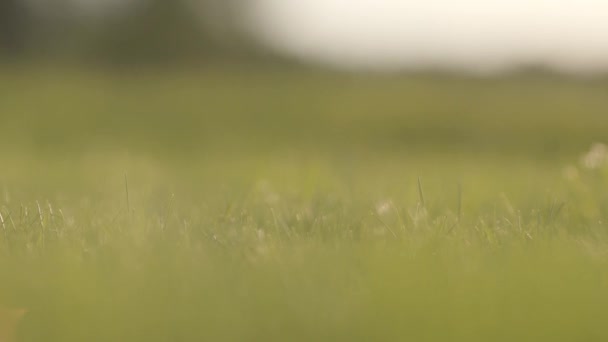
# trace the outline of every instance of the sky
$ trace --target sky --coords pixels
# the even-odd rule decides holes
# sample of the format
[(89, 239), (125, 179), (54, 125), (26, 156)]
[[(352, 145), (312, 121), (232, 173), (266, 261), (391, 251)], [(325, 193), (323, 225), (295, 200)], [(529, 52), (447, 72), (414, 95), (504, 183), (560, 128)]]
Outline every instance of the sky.
[(608, 69), (608, 0), (334, 0), (251, 0), (251, 22), (256, 33), (264, 43), (282, 53), (304, 60), (350, 69), (397, 70), (401, 69), (434, 68), (464, 70), (482, 73), (493, 73), (524, 65), (539, 64), (563, 71), (585, 73)]

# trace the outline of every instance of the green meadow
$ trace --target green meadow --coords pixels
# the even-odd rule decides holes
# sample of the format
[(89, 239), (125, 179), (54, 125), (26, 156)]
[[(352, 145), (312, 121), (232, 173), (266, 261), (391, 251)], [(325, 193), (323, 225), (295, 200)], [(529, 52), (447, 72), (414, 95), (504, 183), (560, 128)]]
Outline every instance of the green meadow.
[(3, 67), (0, 76), (0, 307), (29, 309), (19, 326), (18, 341), (600, 341), (608, 339), (608, 149), (596, 143), (608, 142), (608, 81), (525, 74), (487, 78), (424, 74), (402, 75), (353, 75), (275, 67), (223, 66), (186, 70), (100, 70), (68, 68)]

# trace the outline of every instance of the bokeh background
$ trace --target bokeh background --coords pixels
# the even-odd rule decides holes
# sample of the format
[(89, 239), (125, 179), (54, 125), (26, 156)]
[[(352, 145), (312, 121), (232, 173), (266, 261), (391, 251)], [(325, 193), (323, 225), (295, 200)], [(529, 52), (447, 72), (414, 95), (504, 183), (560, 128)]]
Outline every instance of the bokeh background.
[(579, 73), (591, 73), (605, 70), (607, 66), (606, 24), (603, 15), (608, 8), (600, 2), (587, 0), (581, 2), (563, 1), (556, 3), (541, 0), (525, 1), (494, 1), (462, 0), (454, 3), (441, 0), (424, 1), (379, 1), (361, 0), (349, 2), (338, 0), (323, 1), (229, 0), (184, 0), (176, 1), (154, 0), (57, 0), (52, 2), (36, 0), (6, 0), (2, 6), (2, 49), (6, 55), (24, 54), (41, 58), (70, 58), (74, 60), (112, 63), (191, 62), (199, 64), (213, 56), (231, 57), (279, 56), (346, 69), (363, 69), (391, 71), (423, 69), (458, 70), (481, 73), (488, 73), (527, 67), (537, 67)]
[[(608, 304), (608, 148), (604, 144), (608, 130), (608, 6), (601, 1), (479, 0), (0, 0), (0, 308), (28, 308), (17, 335), (20, 341), (308, 341), (312, 340), (529, 341), (608, 340), (604, 309)], [(0, 315), (0, 341), (9, 340)]]
[(2, 113), (4, 146), (87, 150), (92, 145), (161, 150), (190, 151), (207, 147), (276, 149), (281, 147), (314, 145), (321, 150), (341, 146), (377, 147), (381, 149), (424, 148), (488, 150), (497, 153), (559, 154), (564, 151), (580, 151), (603, 137), (606, 125), (603, 113), (606, 108), (604, 75), (608, 58), (607, 25), (602, 15), (608, 9), (599, 2), (493, 1), (340, 1), (258, 1), (78, 0), (4, 0), (0, 12), (0, 54), (2, 61)]

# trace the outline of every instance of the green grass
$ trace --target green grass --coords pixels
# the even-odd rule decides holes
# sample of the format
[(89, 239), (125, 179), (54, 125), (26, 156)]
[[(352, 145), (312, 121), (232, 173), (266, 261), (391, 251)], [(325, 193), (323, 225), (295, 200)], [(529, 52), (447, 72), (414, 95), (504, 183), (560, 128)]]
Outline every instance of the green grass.
[(0, 81), (1, 160), (0, 175), (0, 304), (30, 309), (19, 330), (22, 341), (309, 341), (313, 340), (498, 341), (600, 341), (608, 338), (605, 309), (608, 305), (608, 168), (588, 169), (580, 162), (581, 155), (608, 132), (608, 84), (523, 76), (484, 80), (422, 76), (405, 78), (359, 77), (289, 71), (220, 68), (216, 70), (133, 74), (49, 69), (6, 71)]

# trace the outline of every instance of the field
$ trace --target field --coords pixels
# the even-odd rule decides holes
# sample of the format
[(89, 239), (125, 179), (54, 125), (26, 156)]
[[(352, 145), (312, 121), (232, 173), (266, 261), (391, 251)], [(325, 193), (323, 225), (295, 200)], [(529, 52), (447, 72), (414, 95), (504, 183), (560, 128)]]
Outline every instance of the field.
[(608, 80), (571, 80), (539, 75), (516, 75), (486, 80), (445, 75), (357, 76), (288, 69), (222, 66), (197, 70), (151, 71), (104, 71), (45, 68), (1, 69), (0, 79), (0, 306), (29, 309), (19, 328), (19, 341), (597, 341), (608, 340), (608, 153), (599, 143), (608, 136)]

